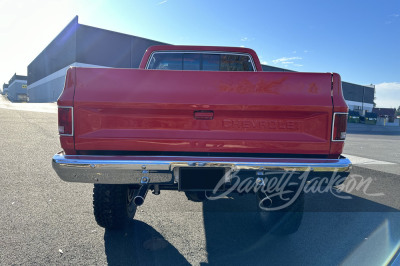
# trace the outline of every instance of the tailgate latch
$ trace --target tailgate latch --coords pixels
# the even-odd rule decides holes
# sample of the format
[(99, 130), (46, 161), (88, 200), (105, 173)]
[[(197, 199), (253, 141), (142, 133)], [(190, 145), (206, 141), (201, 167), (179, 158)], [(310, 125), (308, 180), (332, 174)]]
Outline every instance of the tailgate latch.
[(197, 120), (212, 120), (214, 116), (214, 112), (212, 111), (203, 110), (199, 111), (194, 111), (194, 118)]

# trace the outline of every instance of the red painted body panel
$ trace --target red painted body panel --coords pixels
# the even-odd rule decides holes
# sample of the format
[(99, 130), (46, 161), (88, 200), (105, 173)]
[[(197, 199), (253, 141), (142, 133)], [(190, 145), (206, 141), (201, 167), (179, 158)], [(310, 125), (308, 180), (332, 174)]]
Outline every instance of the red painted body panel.
[[(329, 154), (332, 117), (331, 74), (302, 73), (254, 72), (221, 72), (112, 69), (76, 68), (76, 86), (74, 100), (75, 126), (75, 150), (157, 151), (208, 152), (272, 153), (309, 154)], [(211, 120), (196, 120), (193, 113), (199, 110), (212, 110), (215, 117)]]
[[(74, 106), (74, 136), (61, 136), (61, 145), (67, 154), (75, 154), (79, 151), (143, 151), (166, 152), (198, 152), (304, 154), (327, 155), (331, 158), (337, 158), (342, 151), (344, 142), (331, 142), (332, 118), (334, 112), (347, 112), (347, 107), (342, 94), (339, 74), (323, 73), (263, 72), (258, 57), (253, 50), (246, 48), (188, 46), (153, 46), (146, 51), (139, 69), (72, 68), (68, 71), (64, 91), (58, 102), (59, 106)], [(247, 53), (251, 55), (258, 72), (224, 72), (190, 71), (144, 70), (146, 63), (152, 52), (170, 50), (213, 51)]]
[[(334, 112), (348, 113), (348, 107), (344, 99), (342, 89), (341, 82), (341, 78), (339, 74), (333, 72), (332, 77), (332, 99)], [(337, 141), (331, 143), (330, 154), (330, 158), (337, 158), (341, 154), (344, 147), (344, 141)]]
[[(73, 107), (74, 105), (74, 99), (76, 75), (76, 68), (70, 68), (67, 72), (64, 89), (63, 92), (57, 102), (57, 105), (67, 107), (65, 106)], [(76, 154), (75, 148), (74, 137), (70, 136), (60, 136), (60, 143), (66, 154)]]

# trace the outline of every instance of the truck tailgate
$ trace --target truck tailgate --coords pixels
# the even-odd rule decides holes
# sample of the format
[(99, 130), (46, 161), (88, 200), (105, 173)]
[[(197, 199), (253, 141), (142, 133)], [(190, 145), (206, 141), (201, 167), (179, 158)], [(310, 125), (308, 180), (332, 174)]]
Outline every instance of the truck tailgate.
[(199, 152), (293, 154), (329, 154), (333, 110), (331, 94), (332, 78), (330, 73), (246, 72), (170, 71), (162, 70), (77, 68), (75, 80), (74, 111), (74, 127), (75, 149), (82, 151), (114, 151)]

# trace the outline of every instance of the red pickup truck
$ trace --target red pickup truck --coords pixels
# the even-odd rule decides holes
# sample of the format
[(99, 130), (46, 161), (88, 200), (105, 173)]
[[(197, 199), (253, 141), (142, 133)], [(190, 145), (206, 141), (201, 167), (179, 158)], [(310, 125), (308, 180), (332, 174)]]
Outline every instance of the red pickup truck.
[[(342, 94), (340, 75), (332, 73), (264, 72), (254, 50), (245, 48), (190, 46), (153, 46), (147, 50), (138, 69), (86, 68), (70, 68), (67, 73), (64, 91), (58, 101), (59, 134), (63, 151), (55, 155), (52, 161), (54, 169), (62, 180), (70, 182), (94, 183), (93, 203), (95, 219), (100, 226), (107, 228), (122, 228), (126, 220), (134, 218), (136, 207), (142, 204), (149, 189), (157, 196), (163, 190), (175, 190), (185, 192), (188, 199), (195, 201), (219, 198), (214, 195), (228, 192), (244, 192), (240, 182), (254, 182), (251, 190), (258, 202), (259, 216), (269, 233), (286, 234), (295, 232), (300, 225), (304, 203), (303, 186), (309, 182), (320, 182), (325, 185), (341, 183), (349, 173), (352, 163), (341, 155), (346, 135), (346, 125), (348, 109)], [(288, 205), (284, 196), (274, 197), (261, 188), (270, 187), (277, 175), (280, 183), (289, 176), (290, 182), (285, 182), (292, 199)], [(336, 175), (343, 177), (339, 182)]]

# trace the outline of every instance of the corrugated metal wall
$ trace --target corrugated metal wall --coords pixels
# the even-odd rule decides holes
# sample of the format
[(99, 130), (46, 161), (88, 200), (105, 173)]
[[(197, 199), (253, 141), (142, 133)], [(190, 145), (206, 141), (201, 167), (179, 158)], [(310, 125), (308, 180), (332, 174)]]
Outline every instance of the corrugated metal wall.
[(77, 38), (76, 61), (80, 63), (91, 64), (119, 68), (136, 68), (138, 67), (144, 53), (148, 47), (155, 45), (166, 44), (163, 43), (129, 35), (119, 33), (101, 29), (84, 25), (79, 25), (77, 31)]
[(20, 98), (18, 96), (19, 94), (24, 95), (28, 94), (27, 93), (27, 87), (26, 89), (27, 81), (25, 80), (14, 80), (8, 87), (8, 93), (7, 91), (8, 97), (8, 99), (13, 102), (21, 101), (20, 100)]
[(63, 68), (68, 65), (73, 64), (76, 60), (76, 31), (78, 24), (77, 16), (56, 36), (56, 37), (33, 61), (29, 64), (27, 69), (28, 77), (28, 85), (30, 85), (37, 81), (38, 81)]
[(371, 87), (364, 86), (350, 83), (346, 82), (342, 82), (342, 87), (345, 100), (360, 102), (368, 103), (373, 104), (374, 102), (375, 89)]
[(28, 95), (31, 102), (53, 102), (57, 100), (62, 91), (64, 84), (66, 70), (72, 65), (77, 66), (100, 67), (131, 68), (138, 68), (143, 55), (147, 48), (153, 45), (166, 44), (138, 37), (88, 26), (79, 24), (76, 16), (63, 30), (28, 66)]

